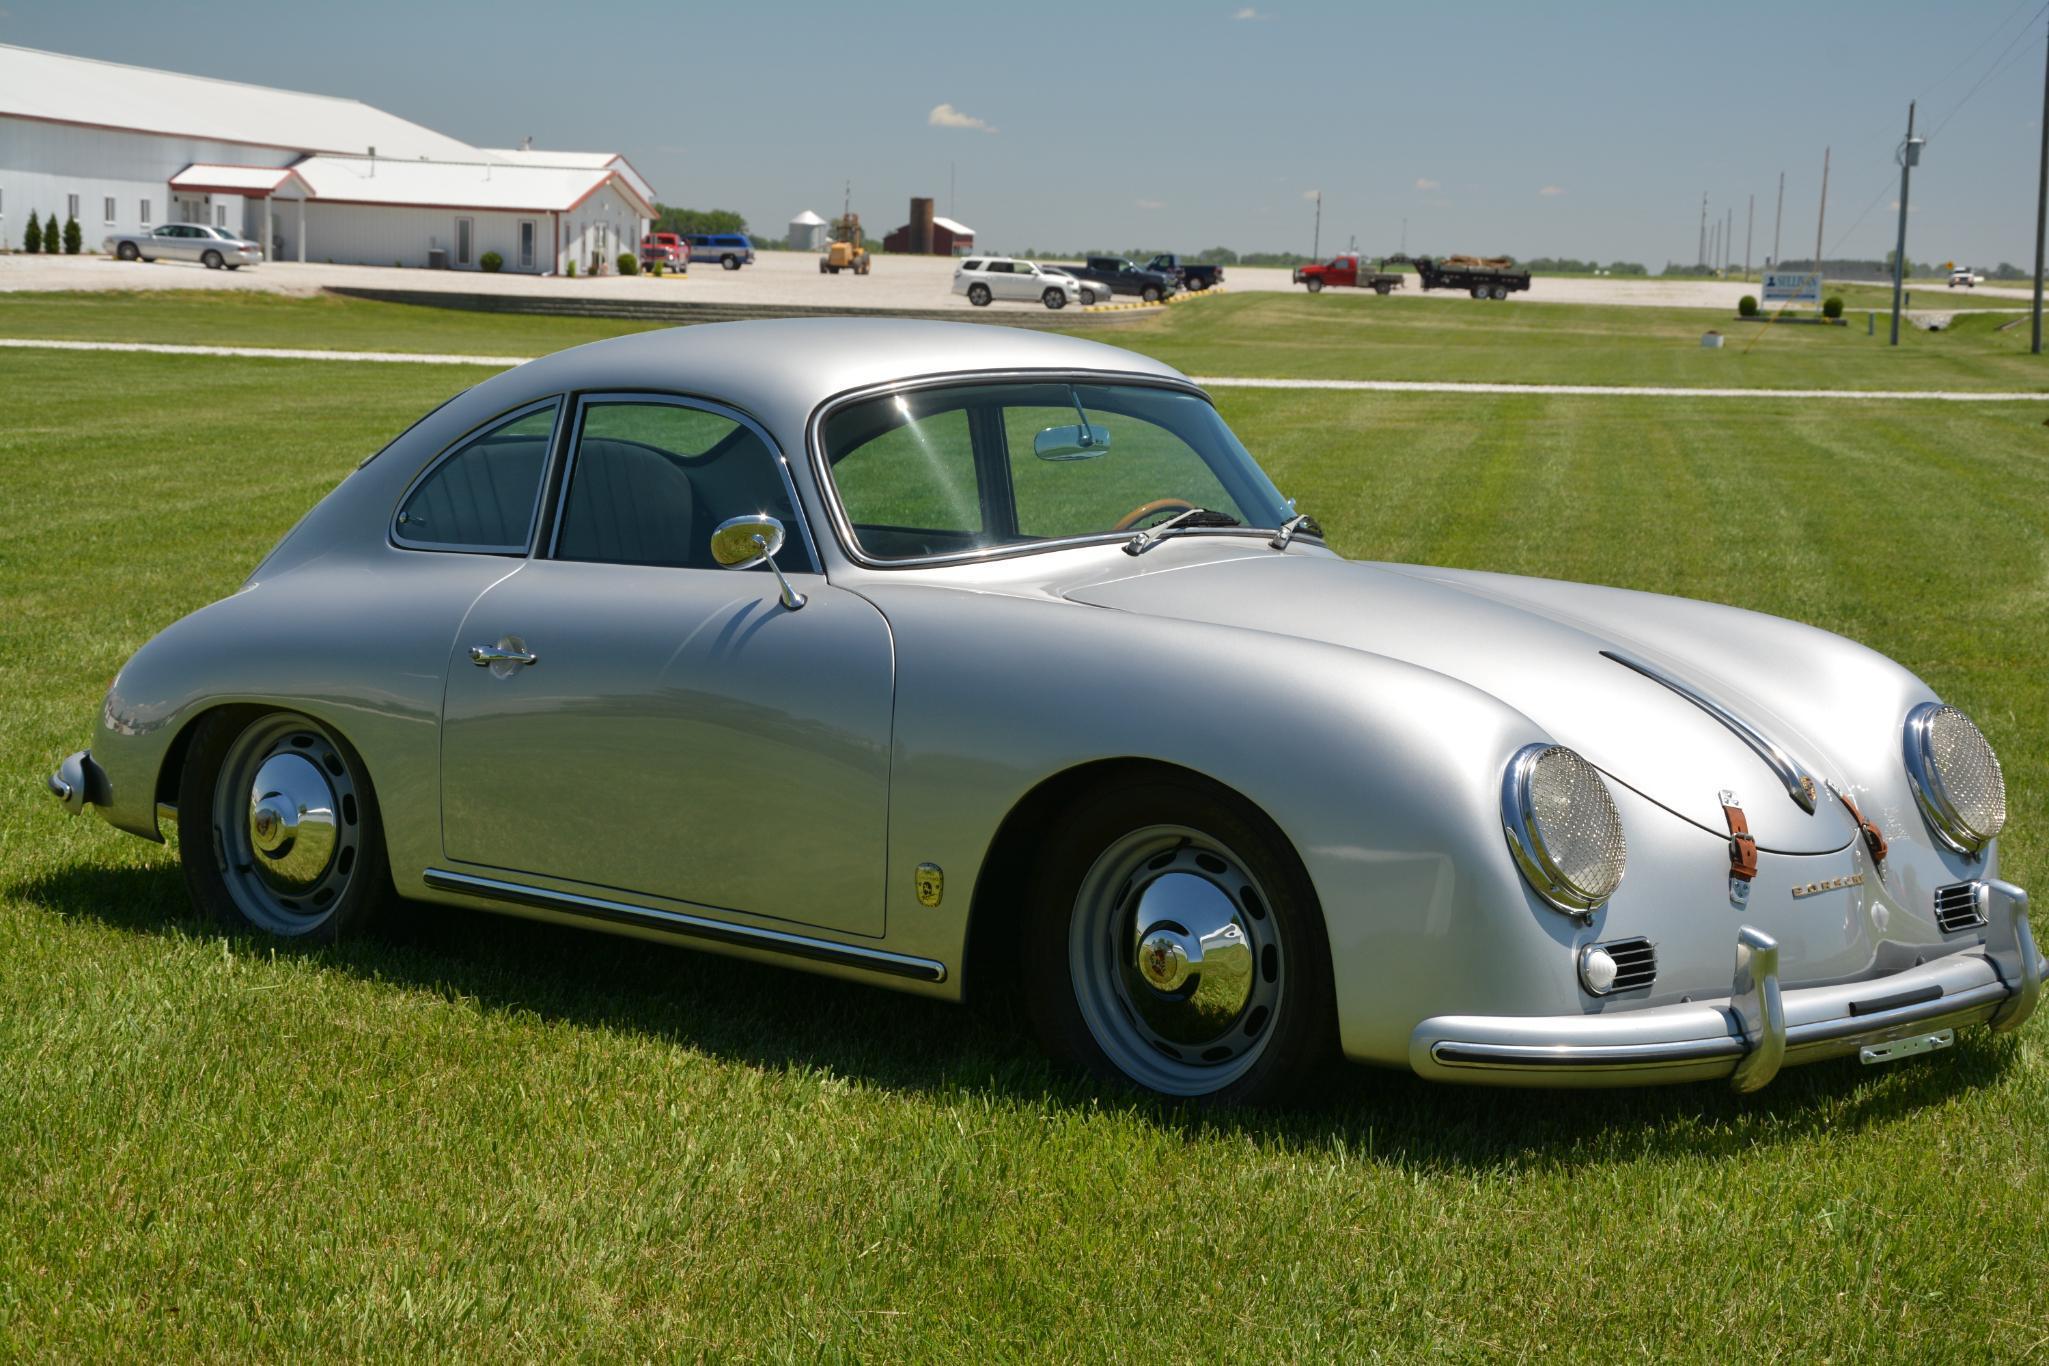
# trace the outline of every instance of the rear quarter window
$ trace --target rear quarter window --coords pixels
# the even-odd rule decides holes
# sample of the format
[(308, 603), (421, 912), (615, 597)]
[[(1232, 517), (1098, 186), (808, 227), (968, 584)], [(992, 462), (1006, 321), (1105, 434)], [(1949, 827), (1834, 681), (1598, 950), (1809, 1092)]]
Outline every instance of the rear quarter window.
[(402, 500), (393, 525), (393, 539), (407, 548), (507, 554), (524, 553), (530, 542), (559, 405), (552, 401), (512, 415), (469, 439), (428, 469)]

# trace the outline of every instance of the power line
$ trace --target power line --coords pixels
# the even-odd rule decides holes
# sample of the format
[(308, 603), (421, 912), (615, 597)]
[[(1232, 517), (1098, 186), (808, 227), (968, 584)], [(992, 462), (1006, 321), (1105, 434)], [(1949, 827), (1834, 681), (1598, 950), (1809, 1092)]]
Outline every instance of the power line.
[(2049, 3), (2045, 3), (2013, 39), (1966, 94), (1944, 117), (1927, 136), (1932, 141), (1955, 115), (2021, 52), (2020, 44), (2049, 10)]
[(1999, 24), (1969, 52), (1936, 81), (1921, 91), (1920, 98), (1924, 100), (1972, 62), (1989, 44), (1996, 40), (2017, 15), (2027, 8), (2034, 0), (2022, 0), (2001, 20)]

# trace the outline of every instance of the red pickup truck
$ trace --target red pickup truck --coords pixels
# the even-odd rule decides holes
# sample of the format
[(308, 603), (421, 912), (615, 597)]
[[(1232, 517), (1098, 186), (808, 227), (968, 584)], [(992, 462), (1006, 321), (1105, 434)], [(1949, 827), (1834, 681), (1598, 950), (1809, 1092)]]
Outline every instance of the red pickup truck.
[(1292, 277), (1294, 283), (1306, 285), (1310, 292), (1315, 293), (1326, 287), (1372, 288), (1377, 294), (1386, 295), (1404, 284), (1404, 275), (1374, 270), (1363, 265), (1359, 252), (1340, 253), (1327, 263), (1301, 266), (1294, 270)]
[(690, 244), (677, 233), (661, 232), (647, 234), (641, 243), (640, 259), (643, 270), (659, 260), (665, 272), (687, 273), (690, 256)]

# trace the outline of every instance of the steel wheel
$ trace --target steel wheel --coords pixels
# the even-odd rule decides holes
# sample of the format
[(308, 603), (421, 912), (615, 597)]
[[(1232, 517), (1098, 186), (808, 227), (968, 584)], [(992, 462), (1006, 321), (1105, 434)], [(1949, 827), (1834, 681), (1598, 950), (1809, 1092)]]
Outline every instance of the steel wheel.
[(223, 886), (235, 908), (252, 926), (283, 937), (299, 937), (324, 929), (344, 900), (357, 874), (364, 831), (357, 775), (339, 742), (316, 721), (274, 712), (252, 722), (229, 744), (213, 786), (211, 822)]
[(1082, 880), (1069, 926), (1069, 971), (1082, 1018), (1109, 1062), (1124, 1076), (1165, 1095), (1188, 1097), (1212, 1094), (1244, 1076), (1264, 1051), (1286, 985), (1286, 965), (1265, 892), (1237, 855), (1219, 842), (1185, 826), (1149, 826), (1126, 835), (1104, 850)]

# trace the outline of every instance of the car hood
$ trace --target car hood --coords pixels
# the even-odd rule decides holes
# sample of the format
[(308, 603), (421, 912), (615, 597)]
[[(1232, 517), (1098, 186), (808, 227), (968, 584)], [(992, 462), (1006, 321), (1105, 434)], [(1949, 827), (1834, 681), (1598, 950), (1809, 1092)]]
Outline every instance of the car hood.
[(1719, 793), (1735, 792), (1761, 848), (1780, 853), (1824, 853), (1845, 847), (1855, 828), (1823, 785), (1813, 814), (1796, 805), (1773, 770), (1729, 726), (1664, 685), (1603, 655), (1605, 650), (1627, 654), (1709, 697), (1790, 754), (1819, 783), (1830, 770), (1826, 756), (1784, 721), (1736, 691), (1711, 658), (1677, 658), (1629, 639), (1625, 633), (1580, 621), (1507, 591), (1422, 577), (1425, 571), (1301, 554), (1267, 554), (1153, 569), (1067, 588), (1063, 595), (1077, 603), (1174, 619), (1193, 620), (1324, 642), (1404, 661), (1464, 681), (1513, 707), (1617, 781), (1712, 833), (1727, 833)]

